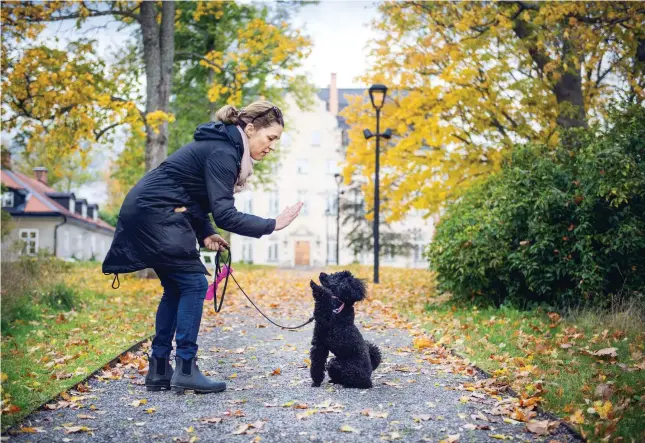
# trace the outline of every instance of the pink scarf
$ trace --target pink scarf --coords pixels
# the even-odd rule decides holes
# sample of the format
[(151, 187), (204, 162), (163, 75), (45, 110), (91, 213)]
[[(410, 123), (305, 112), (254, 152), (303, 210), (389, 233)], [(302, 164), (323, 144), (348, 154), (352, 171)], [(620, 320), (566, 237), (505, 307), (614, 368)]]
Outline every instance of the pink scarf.
[(253, 174), (253, 166), (254, 162), (250, 155), (249, 141), (247, 136), (245, 132), (237, 125), (237, 129), (239, 130), (243, 140), (243, 149), (244, 147), (243, 156), (241, 162), (241, 169), (236, 183), (234, 187), (234, 193), (238, 193), (242, 191), (246, 188), (247, 183), (247, 179)]

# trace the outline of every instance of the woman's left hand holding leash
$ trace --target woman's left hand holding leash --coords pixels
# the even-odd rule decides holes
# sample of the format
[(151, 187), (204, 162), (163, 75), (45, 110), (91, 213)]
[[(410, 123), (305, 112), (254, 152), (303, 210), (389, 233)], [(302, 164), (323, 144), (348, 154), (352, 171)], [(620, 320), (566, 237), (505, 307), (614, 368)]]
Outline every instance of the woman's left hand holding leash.
[(219, 234), (214, 234), (204, 239), (204, 246), (208, 249), (214, 251), (222, 251), (230, 246)]

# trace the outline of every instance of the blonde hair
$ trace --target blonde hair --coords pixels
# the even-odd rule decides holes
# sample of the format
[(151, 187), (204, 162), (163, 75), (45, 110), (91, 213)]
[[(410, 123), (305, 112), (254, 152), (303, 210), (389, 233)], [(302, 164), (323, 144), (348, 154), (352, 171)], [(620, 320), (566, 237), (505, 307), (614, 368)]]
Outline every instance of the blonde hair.
[(226, 124), (233, 124), (238, 125), (244, 128), (247, 124), (252, 123), (257, 129), (265, 128), (277, 123), (284, 127), (284, 121), (282, 111), (276, 106), (268, 101), (255, 101), (240, 110), (231, 105), (225, 105), (216, 112), (216, 119)]

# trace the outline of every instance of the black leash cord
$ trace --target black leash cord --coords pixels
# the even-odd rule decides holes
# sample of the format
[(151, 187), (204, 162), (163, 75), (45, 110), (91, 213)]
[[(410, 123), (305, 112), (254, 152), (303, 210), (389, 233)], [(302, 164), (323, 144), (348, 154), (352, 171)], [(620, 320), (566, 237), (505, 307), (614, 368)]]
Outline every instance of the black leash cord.
[[(281, 325), (273, 321), (258, 308), (258, 307), (245, 292), (232, 274), (231, 264), (232, 260), (230, 249), (228, 249), (228, 261), (225, 263), (228, 267), (228, 272), (226, 276), (223, 290), (219, 305), (217, 303), (217, 295), (215, 290), (214, 297), (214, 306), (217, 313), (221, 311), (227, 287), (229, 276), (231, 276), (239, 289), (259, 313), (267, 320), (274, 325), (283, 329), (295, 330), (301, 328), (315, 320), (313, 316), (303, 324), (291, 327)], [(217, 275), (221, 272), (220, 263), (220, 250), (216, 254), (216, 272), (215, 279), (217, 279)]]

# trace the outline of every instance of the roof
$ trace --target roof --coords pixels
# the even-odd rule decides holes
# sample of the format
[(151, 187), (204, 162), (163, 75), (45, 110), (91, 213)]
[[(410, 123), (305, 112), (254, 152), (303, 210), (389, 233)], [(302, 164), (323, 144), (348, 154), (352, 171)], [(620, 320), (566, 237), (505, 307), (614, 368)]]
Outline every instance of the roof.
[(114, 232), (114, 228), (104, 221), (100, 219), (95, 220), (89, 217), (83, 217), (82, 215), (71, 212), (66, 208), (55, 201), (51, 196), (63, 197), (69, 196), (73, 197), (73, 193), (59, 193), (50, 187), (35, 179), (14, 171), (2, 169), (0, 176), (2, 183), (6, 186), (14, 189), (23, 190), (27, 192), (29, 196), (23, 211), (18, 212), (13, 214), (23, 214), (44, 215), (48, 214), (57, 215), (63, 215), (96, 227)]

